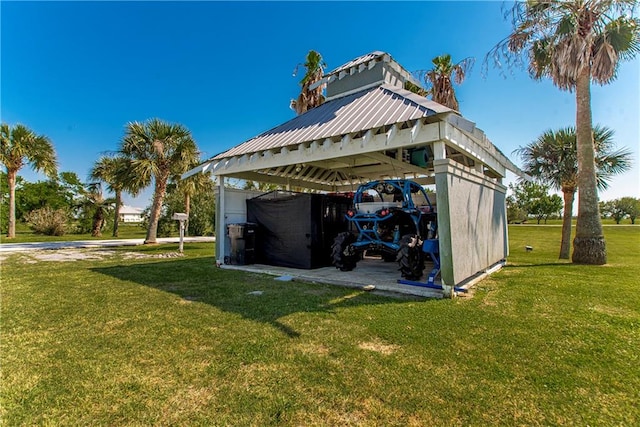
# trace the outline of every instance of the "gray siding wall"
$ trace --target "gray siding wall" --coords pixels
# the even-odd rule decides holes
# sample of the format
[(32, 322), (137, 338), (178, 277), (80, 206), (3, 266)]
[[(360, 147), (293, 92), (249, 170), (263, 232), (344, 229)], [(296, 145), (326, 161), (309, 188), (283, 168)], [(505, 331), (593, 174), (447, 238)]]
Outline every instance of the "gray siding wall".
[(360, 88), (364, 88), (375, 83), (382, 82), (402, 88), (405, 80), (402, 76), (387, 63), (378, 61), (372, 69), (366, 69), (351, 75), (346, 75), (341, 79), (337, 79), (327, 84), (326, 94), (328, 98), (338, 95), (356, 90)]
[(371, 70), (367, 69), (355, 74), (346, 76), (341, 79), (337, 79), (327, 84), (326, 93), (327, 97), (332, 97), (342, 93), (351, 91), (358, 88), (366, 86), (379, 81), (383, 80), (383, 62), (378, 62)]
[(438, 229), (439, 233), (443, 282), (448, 285), (457, 285), (502, 260), (508, 255), (508, 243), (505, 201), (506, 195), (506, 187), (487, 178), (478, 172), (448, 159), (434, 161), (436, 180), (436, 193), (438, 209)]

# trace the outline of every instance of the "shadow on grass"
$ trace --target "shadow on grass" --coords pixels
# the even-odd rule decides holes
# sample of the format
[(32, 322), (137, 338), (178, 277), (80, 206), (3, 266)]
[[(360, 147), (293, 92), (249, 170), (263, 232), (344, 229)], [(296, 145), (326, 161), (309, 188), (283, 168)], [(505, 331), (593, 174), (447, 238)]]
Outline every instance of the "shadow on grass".
[[(336, 308), (356, 306), (366, 304), (402, 303), (404, 299), (399, 300), (367, 293), (359, 290), (328, 285), (314, 284), (302, 282), (281, 282), (268, 275), (221, 269), (215, 266), (213, 258), (203, 258), (150, 262), (108, 267), (94, 267), (92, 271), (112, 277), (119, 280), (131, 282), (178, 295), (185, 300), (209, 304), (227, 312), (236, 313), (245, 318), (270, 324), (291, 338), (296, 338), (301, 334), (278, 320), (283, 317), (298, 312), (333, 312)], [(406, 300), (414, 300), (417, 298), (406, 298)]]

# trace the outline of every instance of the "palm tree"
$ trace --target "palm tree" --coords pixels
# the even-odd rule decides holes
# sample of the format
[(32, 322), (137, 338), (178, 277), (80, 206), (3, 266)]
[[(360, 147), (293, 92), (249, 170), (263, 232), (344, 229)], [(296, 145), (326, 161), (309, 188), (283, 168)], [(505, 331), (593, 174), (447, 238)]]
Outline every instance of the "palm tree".
[(560, 90), (576, 91), (576, 126), (578, 173), (577, 178), (579, 199), (578, 204), (578, 216), (572, 262), (598, 265), (606, 263), (606, 249), (598, 206), (597, 183), (592, 123), (590, 86), (592, 81), (602, 85), (610, 83), (615, 77), (620, 60), (631, 59), (640, 51), (640, 22), (633, 14), (637, 0), (530, 0), (526, 2), (516, 2), (511, 10), (514, 31), (490, 51), (487, 57), (493, 57), (497, 66), (504, 57), (507, 64), (528, 63), (528, 71), (534, 79), (549, 77)]
[(127, 123), (125, 134), (120, 147), (120, 154), (131, 161), (131, 176), (135, 178), (134, 187), (141, 189), (147, 187), (153, 181), (155, 185), (148, 230), (146, 236), (145, 243), (156, 243), (158, 222), (161, 213), (162, 203), (166, 193), (169, 178), (186, 172), (198, 157), (198, 150), (190, 132), (187, 128), (179, 124), (172, 124), (156, 119), (151, 119), (144, 123), (136, 122)]
[(121, 156), (103, 156), (95, 162), (90, 172), (90, 178), (107, 184), (107, 190), (115, 194), (115, 202), (113, 232), (112, 237), (118, 237), (119, 231), (119, 223), (120, 209), (122, 205), (122, 193), (127, 192), (133, 195), (137, 195), (140, 189), (136, 187), (137, 182), (131, 171), (131, 160)]
[(432, 58), (433, 68), (426, 71), (419, 71), (418, 74), (424, 81), (427, 87), (426, 96), (431, 95), (432, 100), (438, 103), (454, 110), (459, 111), (459, 104), (455, 94), (453, 83), (460, 85), (465, 79), (467, 74), (473, 66), (475, 59), (470, 57), (464, 59), (453, 65), (450, 54), (445, 54)]
[(300, 82), (302, 88), (297, 100), (292, 100), (290, 106), (299, 115), (322, 104), (325, 99), (322, 93), (325, 85), (322, 84), (313, 89), (308, 88), (313, 84), (321, 80), (323, 76), (323, 72), (326, 67), (326, 65), (319, 53), (311, 49), (306, 56), (306, 62), (303, 64), (298, 64), (295, 69), (293, 75), (295, 76), (300, 65), (302, 65), (306, 68), (306, 72), (303, 78)]
[(15, 238), (15, 227), (16, 223), (15, 208), (15, 192), (17, 173), (25, 164), (29, 164), (33, 169), (40, 171), (54, 179), (57, 175), (57, 161), (54, 148), (49, 138), (43, 135), (38, 135), (24, 125), (18, 124), (12, 128), (3, 122), (0, 126), (0, 161), (6, 168), (9, 191), (9, 205), (8, 238)]
[(94, 237), (99, 237), (102, 235), (101, 231), (107, 215), (115, 202), (115, 200), (111, 198), (106, 199), (103, 197), (102, 190), (100, 183), (91, 183), (87, 185), (87, 190), (79, 204), (80, 207), (87, 212), (92, 212), (92, 220), (91, 235)]
[[(516, 150), (523, 162), (523, 170), (528, 174), (549, 185), (554, 189), (562, 191), (564, 200), (562, 238), (559, 259), (569, 259), (570, 249), (571, 224), (575, 194), (578, 187), (578, 169), (576, 131), (574, 127), (567, 127), (557, 131), (547, 130), (534, 141), (527, 145)], [(631, 153), (627, 150), (622, 149), (616, 151), (613, 139), (614, 131), (606, 127), (594, 126), (595, 163), (598, 188), (603, 190), (607, 188), (608, 182), (613, 175), (622, 173), (631, 167)]]

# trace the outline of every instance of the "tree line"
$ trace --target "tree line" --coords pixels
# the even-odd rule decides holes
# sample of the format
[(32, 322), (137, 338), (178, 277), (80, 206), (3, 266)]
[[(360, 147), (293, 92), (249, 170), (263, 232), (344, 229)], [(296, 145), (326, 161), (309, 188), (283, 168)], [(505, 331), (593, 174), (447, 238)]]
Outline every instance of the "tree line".
[(600, 202), (600, 210), (605, 218), (610, 218), (614, 220), (619, 225), (623, 219), (628, 218), (631, 224), (635, 224), (635, 220), (640, 216), (640, 198), (627, 197), (624, 197), (612, 200)]
[[(187, 224), (187, 230), (202, 232), (212, 227), (214, 206), (213, 199), (213, 183), (209, 174), (199, 174), (182, 181), (180, 175), (200, 163), (200, 154), (189, 130), (180, 124), (173, 124), (157, 119), (151, 119), (145, 122), (131, 122), (126, 125), (125, 133), (116, 151), (111, 155), (103, 156), (95, 162), (89, 174), (89, 182), (84, 183), (72, 172), (58, 173), (56, 153), (52, 143), (48, 137), (38, 134), (20, 123), (12, 127), (3, 122), (0, 129), (0, 160), (7, 170), (3, 180), (6, 185), (2, 192), (3, 214), (2, 223), (9, 239), (15, 237), (16, 219), (28, 221), (37, 232), (56, 234), (64, 233), (64, 219), (70, 215), (80, 221), (79, 232), (88, 230), (84, 224), (89, 223), (92, 236), (99, 236), (109, 213), (113, 212), (113, 236), (118, 237), (119, 211), (122, 204), (122, 192), (135, 196), (150, 185), (154, 185), (153, 201), (148, 211), (145, 243), (156, 243), (159, 226), (163, 233), (171, 226), (168, 218), (177, 209), (190, 213), (193, 198), (200, 203), (207, 204), (208, 208), (198, 207), (198, 215), (191, 215), (191, 225)], [(44, 173), (50, 178), (47, 182), (29, 183), (18, 177), (18, 170), (29, 164), (33, 169)], [(115, 198), (104, 198), (102, 188), (103, 184), (109, 192), (115, 193)], [(16, 196), (16, 187), (20, 190)]]
[[(521, 181), (509, 185), (510, 194), (506, 197), (507, 213), (507, 219), (509, 223), (524, 223), (533, 219), (539, 224), (543, 221), (546, 225), (548, 219), (563, 218), (563, 227), (568, 216), (570, 222), (572, 218), (570, 210), (561, 216), (561, 212), (566, 209), (562, 198), (556, 194), (549, 194), (553, 187), (534, 181)], [(623, 219), (628, 219), (633, 225), (640, 214), (640, 198), (623, 197), (612, 200), (600, 202), (600, 210), (602, 218), (614, 220), (619, 225)]]

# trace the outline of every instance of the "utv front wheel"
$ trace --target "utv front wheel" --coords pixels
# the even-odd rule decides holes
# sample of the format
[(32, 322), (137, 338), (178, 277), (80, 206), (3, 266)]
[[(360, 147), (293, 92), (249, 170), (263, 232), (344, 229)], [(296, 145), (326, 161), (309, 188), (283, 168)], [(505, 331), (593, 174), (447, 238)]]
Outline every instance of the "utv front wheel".
[(424, 265), (424, 254), (418, 240), (418, 236), (407, 234), (401, 238), (400, 243), (399, 241), (400, 248), (397, 255), (397, 259), (402, 276), (408, 280), (417, 281), (423, 275)]
[(359, 255), (351, 245), (356, 240), (354, 235), (348, 232), (342, 232), (336, 237), (332, 246), (332, 262), (334, 266), (342, 271), (350, 271), (354, 269), (358, 260)]

